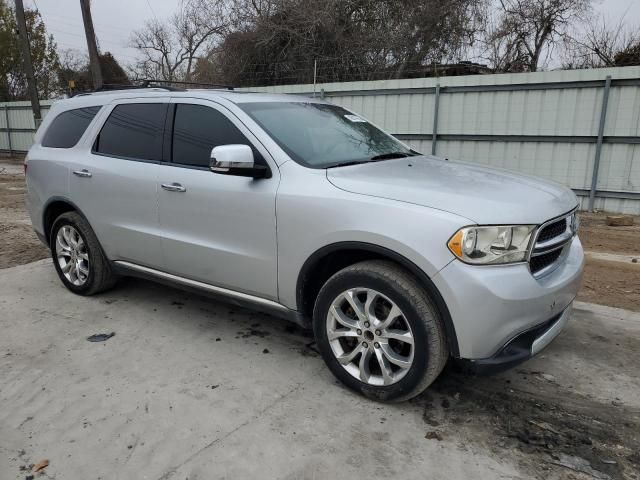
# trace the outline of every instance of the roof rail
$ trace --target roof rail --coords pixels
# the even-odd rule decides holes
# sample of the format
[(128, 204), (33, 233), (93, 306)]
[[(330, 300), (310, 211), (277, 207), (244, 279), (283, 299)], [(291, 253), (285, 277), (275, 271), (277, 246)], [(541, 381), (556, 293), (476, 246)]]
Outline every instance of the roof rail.
[[(100, 88), (88, 91), (80, 91), (73, 94), (72, 96), (80, 96), (89, 95), (93, 93), (110, 91), (154, 88), (163, 89), (169, 91), (185, 91), (185, 88), (180, 86), (196, 86), (221, 89), (234, 90), (233, 86), (214, 84), (195, 82), (165, 80), (153, 79), (142, 79), (139, 84), (103, 84)], [(181, 85), (179, 86), (172, 86), (174, 85)]]
[(94, 93), (103, 92), (125, 90), (145, 89), (150, 88), (155, 88), (162, 89), (170, 91), (183, 91), (186, 89), (182, 88), (159, 85), (153, 85), (149, 84), (145, 81), (144, 83), (139, 85), (129, 84), (103, 84), (103, 86), (99, 88), (87, 91), (78, 91), (72, 94), (71, 97), (79, 96), (83, 96), (90, 95)]
[(199, 82), (183, 81), (164, 80), (154, 79), (146, 79), (142, 80), (142, 84), (147, 87), (149, 87), (153, 84), (157, 84), (157, 88), (165, 88), (165, 85), (168, 84), (167, 88), (176, 88), (174, 87), (170, 87), (170, 85), (196, 86), (213, 88), (217, 89), (221, 89), (234, 90), (234, 86), (227, 85), (221, 84), (215, 84)]
[(144, 80), (142, 84), (138, 85), (130, 84), (104, 84), (101, 88), (93, 90), (93, 92), (98, 92), (118, 90), (138, 89), (149, 88), (158, 88), (165, 89), (171, 91), (182, 91), (185, 89), (175, 87), (159, 85), (151, 85), (148, 81)]

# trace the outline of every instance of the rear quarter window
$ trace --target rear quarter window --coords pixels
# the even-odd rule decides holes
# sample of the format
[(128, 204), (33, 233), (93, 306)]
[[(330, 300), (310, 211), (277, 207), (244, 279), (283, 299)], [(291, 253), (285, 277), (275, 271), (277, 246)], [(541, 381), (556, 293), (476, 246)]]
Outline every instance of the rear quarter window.
[(54, 119), (45, 133), (42, 142), (42, 146), (52, 148), (71, 148), (76, 145), (101, 107), (98, 106), (69, 110), (61, 113)]

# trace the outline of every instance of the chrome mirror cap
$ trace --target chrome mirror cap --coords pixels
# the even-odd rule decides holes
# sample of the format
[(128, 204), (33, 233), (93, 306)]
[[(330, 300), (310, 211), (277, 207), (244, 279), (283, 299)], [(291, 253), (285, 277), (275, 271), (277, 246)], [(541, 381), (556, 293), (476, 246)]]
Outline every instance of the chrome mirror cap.
[(271, 171), (267, 166), (255, 163), (252, 149), (248, 145), (234, 144), (217, 146), (212, 149), (209, 167), (212, 172), (225, 175), (250, 177), (255, 179), (271, 177)]
[(254, 159), (252, 150), (248, 145), (234, 144), (217, 146), (213, 148), (211, 154), (210, 168), (213, 172), (220, 173), (227, 173), (232, 169), (244, 169), (251, 170), (254, 166)]

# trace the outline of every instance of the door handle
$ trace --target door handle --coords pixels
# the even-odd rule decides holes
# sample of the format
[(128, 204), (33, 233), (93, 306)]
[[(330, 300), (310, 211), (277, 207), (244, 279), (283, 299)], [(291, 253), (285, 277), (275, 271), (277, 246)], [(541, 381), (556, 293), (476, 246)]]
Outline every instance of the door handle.
[(163, 183), (165, 184), (161, 184), (161, 187), (165, 190), (172, 192), (186, 192), (186, 188), (180, 184), (175, 182), (170, 184)]
[(83, 170), (79, 170), (73, 171), (73, 174), (79, 177), (88, 178), (88, 177), (92, 177), (92, 173), (90, 172), (86, 169), (81, 169)]

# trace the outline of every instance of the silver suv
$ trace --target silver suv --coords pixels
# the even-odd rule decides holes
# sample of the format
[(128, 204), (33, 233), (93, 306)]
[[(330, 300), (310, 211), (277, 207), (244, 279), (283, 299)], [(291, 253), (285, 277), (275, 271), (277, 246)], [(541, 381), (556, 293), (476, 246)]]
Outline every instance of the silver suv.
[(584, 260), (577, 233), (576, 199), (572, 191), (558, 184), (501, 170), (421, 155), (356, 114), (338, 106), (311, 98), (226, 91), (149, 88), (78, 96), (55, 103), (39, 130), (26, 159), (29, 210), (35, 231), (51, 249), (55, 268), (63, 284), (75, 294), (92, 295), (113, 286), (119, 275), (141, 276), (207, 293), (282, 316), (313, 329), (320, 352), (331, 371), (349, 387), (375, 399), (394, 401), (412, 398), (431, 384), (451, 357), (477, 372), (496, 371), (516, 364), (540, 352), (565, 327), (580, 284)]

